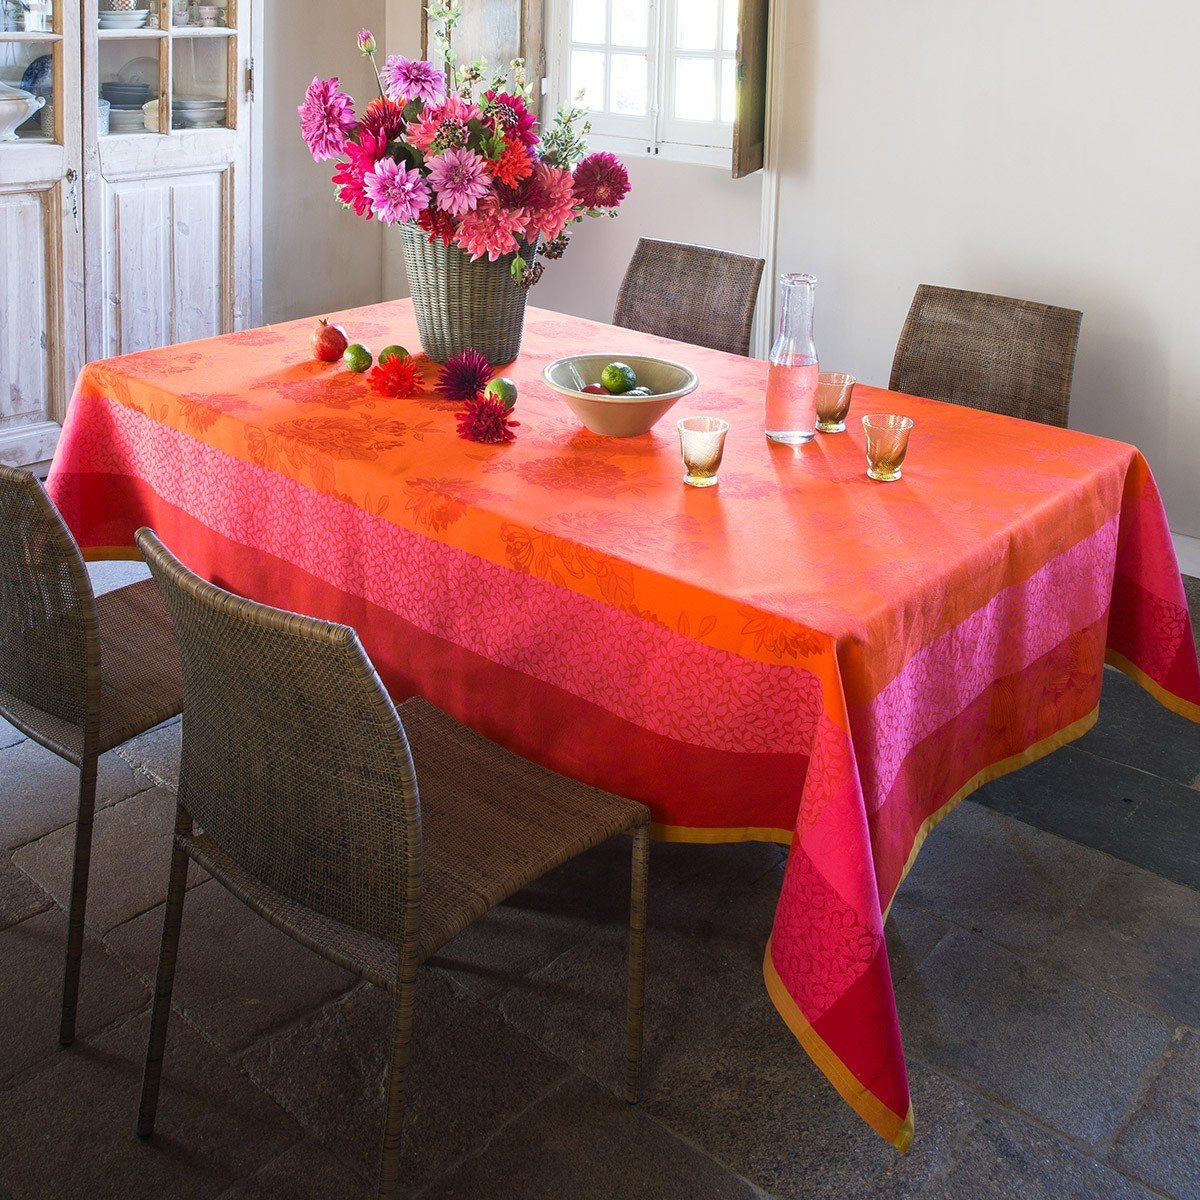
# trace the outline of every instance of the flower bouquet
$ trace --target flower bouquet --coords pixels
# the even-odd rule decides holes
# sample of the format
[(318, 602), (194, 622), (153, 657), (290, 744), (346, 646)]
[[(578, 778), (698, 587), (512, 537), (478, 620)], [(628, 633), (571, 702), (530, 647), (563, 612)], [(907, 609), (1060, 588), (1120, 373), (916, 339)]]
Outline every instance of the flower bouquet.
[[(547, 131), (539, 133), (524, 63), (514, 59), (507, 71), (489, 76), (485, 62), (458, 65), (450, 40), (461, 10), (456, 0), (438, 0), (430, 5), (433, 62), (390, 55), (376, 72), (380, 95), (358, 117), (352, 98), (341, 90), (338, 79), (314, 79), (299, 110), (303, 136), (315, 160), (336, 162), (333, 180), (338, 201), (362, 218), (400, 225), (422, 346), (429, 357), (441, 362), (469, 347), (481, 351), (493, 364), (511, 361), (519, 352), (527, 291), (542, 276), (544, 259), (560, 258), (567, 244), (567, 227), (589, 216), (612, 215), (629, 190), (628, 172), (614, 154), (586, 152), (584, 110), (576, 105), (562, 105)], [(358, 47), (375, 67), (376, 41), (365, 29), (358, 34)]]

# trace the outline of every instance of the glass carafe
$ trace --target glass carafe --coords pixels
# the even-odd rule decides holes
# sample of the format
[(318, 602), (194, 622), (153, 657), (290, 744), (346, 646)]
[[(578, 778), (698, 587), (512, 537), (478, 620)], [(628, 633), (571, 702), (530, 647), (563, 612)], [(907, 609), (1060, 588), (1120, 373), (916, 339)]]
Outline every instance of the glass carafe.
[(810, 441), (815, 435), (819, 365), (813, 337), (813, 321), (816, 278), (808, 274), (783, 274), (780, 278), (780, 326), (771, 353), (767, 387), (765, 433), (770, 440), (795, 446)]

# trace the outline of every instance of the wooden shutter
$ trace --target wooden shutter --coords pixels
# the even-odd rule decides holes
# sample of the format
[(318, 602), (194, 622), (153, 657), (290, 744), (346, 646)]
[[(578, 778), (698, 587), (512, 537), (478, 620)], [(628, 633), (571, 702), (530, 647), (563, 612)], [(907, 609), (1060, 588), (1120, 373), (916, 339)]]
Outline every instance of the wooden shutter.
[[(524, 57), (534, 89), (535, 101), (541, 106), (541, 81), (546, 75), (543, 8), (542, 0), (463, 0), (461, 17), (452, 40), (460, 64), (486, 58), (491, 70), (505, 69), (514, 58)], [(424, 54), (428, 55), (429, 37), (428, 16), (422, 30)]]
[(737, 108), (733, 131), (732, 172), (734, 178), (740, 178), (761, 169), (764, 164), (768, 61), (768, 40), (770, 0), (740, 0), (738, 24), (737, 59)]

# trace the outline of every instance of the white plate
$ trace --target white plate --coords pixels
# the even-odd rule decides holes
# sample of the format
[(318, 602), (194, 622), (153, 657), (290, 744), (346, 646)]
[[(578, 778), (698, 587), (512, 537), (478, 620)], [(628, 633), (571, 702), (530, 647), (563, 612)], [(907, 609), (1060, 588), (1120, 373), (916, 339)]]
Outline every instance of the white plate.
[(157, 87), (159, 76), (159, 64), (157, 58), (147, 57), (141, 57), (131, 61), (120, 70), (117, 77), (120, 82), (129, 83), (143, 83), (153, 88)]

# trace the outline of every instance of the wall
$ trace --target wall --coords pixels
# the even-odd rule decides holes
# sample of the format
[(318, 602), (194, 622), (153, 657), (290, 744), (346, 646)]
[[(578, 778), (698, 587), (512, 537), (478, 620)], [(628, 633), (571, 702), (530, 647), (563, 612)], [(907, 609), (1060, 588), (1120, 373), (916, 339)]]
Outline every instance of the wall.
[(265, 52), (261, 80), (264, 125), (263, 286), (264, 321), (282, 321), (375, 302), (381, 298), (383, 275), (382, 230), (378, 224), (365, 222), (342, 210), (334, 201), (331, 184), (332, 164), (314, 164), (301, 138), (296, 109), (314, 75), (340, 77), (346, 90), (364, 105), (377, 89), (369, 64), (356, 49), (354, 37), (361, 26), (384, 31), (385, 0), (266, 0)]
[(592, 219), (572, 228), (571, 243), (563, 260), (547, 263), (544, 277), (531, 294), (532, 304), (603, 321), (611, 321), (617, 290), (640, 235), (713, 245), (745, 254), (759, 253), (761, 175), (741, 180), (731, 180), (728, 170), (642, 158), (626, 159), (632, 187), (616, 219)]
[(1134, 6), (1120, 0), (1012, 0), (1004, 5), (945, 0), (793, 0), (788, 9), (785, 84), (776, 102), (784, 113), (779, 268), (811, 270), (819, 276), (817, 342), (823, 366), (851, 371), (871, 383), (886, 383), (893, 351), (915, 286), (923, 281), (1024, 297), (1081, 309), (1085, 315), (1072, 402), (1072, 426), (1134, 443), (1150, 458), (1176, 532), (1200, 536), (1200, 343), (1200, 223), (1194, 218), (1200, 187), (1200, 140), (1192, 135), (1200, 84), (1192, 59), (1200, 37), (1200, 5), (1184, 0)]

